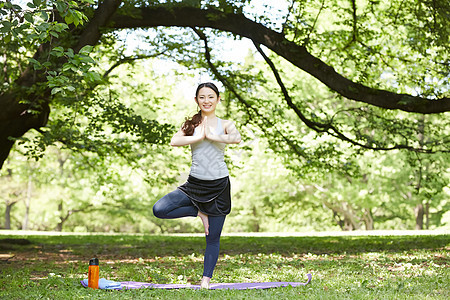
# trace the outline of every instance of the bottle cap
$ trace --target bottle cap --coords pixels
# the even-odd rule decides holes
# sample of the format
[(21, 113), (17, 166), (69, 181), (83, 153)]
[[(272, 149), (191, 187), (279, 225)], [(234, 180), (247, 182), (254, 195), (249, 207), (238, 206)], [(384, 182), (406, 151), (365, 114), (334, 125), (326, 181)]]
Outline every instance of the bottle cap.
[(89, 265), (99, 265), (99, 260), (96, 258), (92, 258), (91, 260), (90, 258)]

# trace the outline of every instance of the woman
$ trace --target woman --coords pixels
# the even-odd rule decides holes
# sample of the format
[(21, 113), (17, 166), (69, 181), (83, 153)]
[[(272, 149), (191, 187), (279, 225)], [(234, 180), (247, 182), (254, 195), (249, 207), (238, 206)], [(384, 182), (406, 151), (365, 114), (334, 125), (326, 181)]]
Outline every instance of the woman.
[(232, 121), (222, 120), (215, 115), (216, 106), (220, 101), (219, 91), (213, 83), (202, 83), (197, 88), (195, 98), (200, 110), (190, 119), (185, 121), (181, 128), (173, 137), (170, 144), (174, 146), (183, 146), (190, 145), (192, 154), (192, 165), (187, 182), (180, 186), (174, 191), (161, 198), (153, 207), (153, 213), (157, 218), (170, 219), (191, 216), (200, 218), (204, 227), (206, 238), (206, 246), (203, 277), (201, 283), (201, 288), (208, 288), (219, 254), (220, 237), (226, 215), (230, 213), (231, 208), (230, 183), (228, 170), (224, 160), (224, 151), (226, 144), (240, 143), (241, 137)]

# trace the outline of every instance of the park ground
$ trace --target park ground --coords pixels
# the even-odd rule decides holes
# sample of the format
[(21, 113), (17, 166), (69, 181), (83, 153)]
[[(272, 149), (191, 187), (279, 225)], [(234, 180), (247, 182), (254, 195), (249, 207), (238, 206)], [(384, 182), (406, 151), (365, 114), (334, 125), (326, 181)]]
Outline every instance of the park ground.
[(212, 282), (306, 281), (306, 273), (311, 273), (313, 277), (311, 284), (294, 288), (290, 287), (264, 290), (193, 290), (189, 289), (171, 290), (144, 289), (121, 291), (93, 290), (81, 287), (80, 280), (87, 277), (88, 261), (94, 256), (100, 259), (100, 277), (118, 281), (129, 280), (156, 283), (174, 283), (197, 284), (201, 280), (204, 243), (202, 235), (93, 234), (78, 234), (42, 232), (0, 231), (0, 299), (211, 299), (450, 299), (450, 276), (449, 265), (450, 235), (443, 232), (396, 232), (289, 234), (227, 234), (221, 238), (221, 254)]

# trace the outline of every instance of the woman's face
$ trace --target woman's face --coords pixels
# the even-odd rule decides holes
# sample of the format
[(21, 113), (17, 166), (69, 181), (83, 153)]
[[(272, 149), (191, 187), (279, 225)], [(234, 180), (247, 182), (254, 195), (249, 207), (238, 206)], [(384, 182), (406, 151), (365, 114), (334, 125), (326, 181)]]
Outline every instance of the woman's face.
[(196, 102), (197, 102), (201, 110), (206, 113), (215, 111), (216, 107), (220, 100), (220, 97), (218, 97), (214, 90), (208, 87), (204, 87), (200, 89), (196, 98)]

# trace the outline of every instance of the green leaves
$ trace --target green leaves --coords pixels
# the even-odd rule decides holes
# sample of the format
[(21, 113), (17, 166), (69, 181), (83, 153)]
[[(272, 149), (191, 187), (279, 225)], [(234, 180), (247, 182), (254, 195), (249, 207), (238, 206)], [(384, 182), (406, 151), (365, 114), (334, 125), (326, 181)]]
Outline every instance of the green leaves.
[(93, 46), (89, 45), (88, 45), (84, 46), (84, 47), (80, 49), (79, 54), (82, 55), (89, 55), (91, 52), (93, 48)]
[(40, 62), (33, 58), (28, 58), (28, 61), (32, 64), (34, 69), (37, 70), (43, 69), (42, 68), (42, 66)]
[(0, 23), (1, 24), (0, 31), (0, 32), (7, 33), (10, 31), (13, 25), (11, 22), (5, 20)]
[(85, 24), (83, 23), (89, 19), (83, 13), (77, 10), (72, 9), (68, 9), (67, 12), (63, 13), (65, 22), (68, 24), (74, 23), (73, 24), (76, 26)]
[[(83, 12), (79, 10), (79, 6), (77, 2), (73, 1), (57, 1), (56, 3), (56, 7), (61, 16), (64, 18), (66, 24), (72, 24), (72, 22), (75, 26), (82, 25), (83, 25), (85, 21), (89, 21), (87, 17)], [(92, 1), (81, 1), (83, 2), (93, 4)]]
[[(71, 95), (77, 91), (81, 94), (81, 90), (86, 88), (89, 84), (101, 81), (101, 77), (96, 71), (90, 71), (91, 67), (96, 63), (89, 55), (92, 50), (92, 46), (86, 46), (82, 48), (78, 54), (74, 53), (73, 49), (70, 48), (65, 51), (61, 46), (52, 49), (50, 53), (56, 57), (64, 57), (68, 60), (63, 65), (60, 73), (53, 72), (47, 76), (48, 86), (52, 88), (51, 95), (61, 94), (63, 96)], [(79, 77), (78, 81), (73, 79)]]
[(24, 16), (25, 20), (29, 22), (29, 23), (33, 23), (34, 22), (33, 15), (30, 13), (25, 13)]
[(50, 55), (52, 55), (56, 57), (62, 57), (64, 55), (64, 51), (63, 47), (59, 46), (57, 47), (55, 47), (51, 50)]
[[(88, 19), (80, 9), (81, 7), (74, 1), (69, 2), (60, 0), (49, 2), (36, 0), (27, 3), (26, 8), (22, 8), (9, 2), (1, 3), (0, 10), (0, 14), (4, 16), (0, 22), (0, 38), (6, 47), (17, 49), (31, 49), (37, 45), (47, 43), (52, 43), (55, 38), (60, 38), (61, 33), (68, 29), (68, 24), (73, 23), (77, 26), (83, 23)], [(56, 14), (50, 13), (53, 9), (53, 4), (61, 10), (60, 15), (67, 18), (67, 22), (59, 22), (54, 18)], [(33, 62), (35, 70), (39, 70), (40, 66)], [(12, 49), (6, 51), (15, 51)]]
[(65, 13), (69, 8), (69, 6), (67, 2), (65, 1), (56, 1), (55, 5), (56, 7), (56, 8), (61, 15)]

